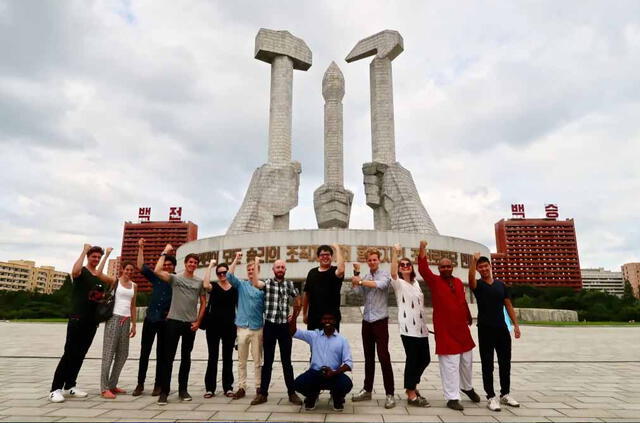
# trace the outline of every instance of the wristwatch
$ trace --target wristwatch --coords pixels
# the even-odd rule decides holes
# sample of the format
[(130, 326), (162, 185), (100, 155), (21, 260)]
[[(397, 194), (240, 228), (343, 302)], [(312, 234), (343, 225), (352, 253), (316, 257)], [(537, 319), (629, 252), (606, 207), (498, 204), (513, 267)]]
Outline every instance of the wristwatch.
[(361, 286), (363, 283), (362, 279), (361, 281), (360, 279), (358, 282), (358, 286), (359, 284)]

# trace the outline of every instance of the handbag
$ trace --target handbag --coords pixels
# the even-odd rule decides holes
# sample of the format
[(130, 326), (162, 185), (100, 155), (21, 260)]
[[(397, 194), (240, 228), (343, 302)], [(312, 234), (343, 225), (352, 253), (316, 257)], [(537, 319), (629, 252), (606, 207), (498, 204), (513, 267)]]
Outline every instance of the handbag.
[(113, 312), (115, 304), (115, 296), (117, 288), (119, 282), (117, 279), (114, 286), (108, 290), (101, 300), (97, 302), (95, 318), (98, 323), (105, 322), (113, 316)]

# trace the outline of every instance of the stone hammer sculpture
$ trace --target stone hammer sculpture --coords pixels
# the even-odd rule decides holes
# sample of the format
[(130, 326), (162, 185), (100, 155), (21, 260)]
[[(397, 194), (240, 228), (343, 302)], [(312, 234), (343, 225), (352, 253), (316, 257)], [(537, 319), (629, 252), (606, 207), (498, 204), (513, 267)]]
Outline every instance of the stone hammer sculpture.
[(392, 70), (391, 63), (404, 49), (403, 38), (397, 31), (385, 30), (359, 41), (345, 59), (348, 63), (375, 55), (370, 65), (370, 86), (372, 149), (372, 162), (363, 165), (365, 191), (367, 203), (374, 211), (374, 228), (378, 230), (392, 230), (439, 234), (421, 201), (410, 172), (396, 161)]
[(312, 52), (303, 40), (294, 36), (287, 31), (277, 31), (263, 28), (259, 30), (255, 40), (255, 58), (271, 64), (268, 162), (254, 172), (243, 202), (226, 234), (289, 229), (289, 212), (298, 204), (299, 175), (301, 171), (300, 162), (291, 161), (292, 93), (293, 69), (307, 71), (312, 66)]

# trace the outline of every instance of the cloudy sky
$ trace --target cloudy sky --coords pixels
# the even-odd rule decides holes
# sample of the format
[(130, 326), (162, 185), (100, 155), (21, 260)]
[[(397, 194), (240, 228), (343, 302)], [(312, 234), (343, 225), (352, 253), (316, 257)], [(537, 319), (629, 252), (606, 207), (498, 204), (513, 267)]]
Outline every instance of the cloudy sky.
[(85, 242), (120, 248), (123, 220), (136, 220), (138, 207), (151, 206), (153, 220), (167, 219), (169, 206), (183, 206), (183, 217), (199, 224), (199, 238), (223, 234), (240, 205), (254, 169), (266, 162), (270, 66), (253, 58), (254, 38), (259, 28), (286, 29), (306, 41), (314, 54), (311, 70), (294, 74), (293, 157), (302, 163), (300, 204), (291, 214), (292, 228), (316, 228), (311, 194), (323, 181), (323, 105), (320, 80), (333, 59), (345, 74), (346, 94), (344, 101), (345, 185), (355, 193), (351, 228), (373, 228), (372, 212), (364, 203), (361, 164), (371, 159), (368, 59), (348, 64), (343, 59), (358, 40), (384, 29), (397, 29), (404, 37), (405, 51), (393, 61), (397, 159), (412, 172), (423, 201), (441, 233), (482, 242), (495, 252), (494, 222), (509, 216), (511, 203), (525, 203), (528, 217), (543, 217), (545, 203), (558, 203), (561, 218), (575, 218), (582, 267), (618, 268), (623, 262), (640, 261), (640, 1), (435, 2), (163, 1), (52, 1), (0, 0), (0, 260), (27, 258), (68, 270)]

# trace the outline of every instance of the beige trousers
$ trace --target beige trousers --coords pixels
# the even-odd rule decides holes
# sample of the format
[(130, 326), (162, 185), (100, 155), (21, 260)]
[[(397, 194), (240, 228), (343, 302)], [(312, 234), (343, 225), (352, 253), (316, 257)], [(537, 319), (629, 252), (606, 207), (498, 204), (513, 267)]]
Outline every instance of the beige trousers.
[(247, 390), (247, 361), (250, 350), (254, 366), (255, 386), (257, 390), (260, 387), (262, 363), (263, 341), (263, 329), (254, 330), (247, 328), (237, 327), (238, 357), (238, 382), (237, 389), (241, 388)]

